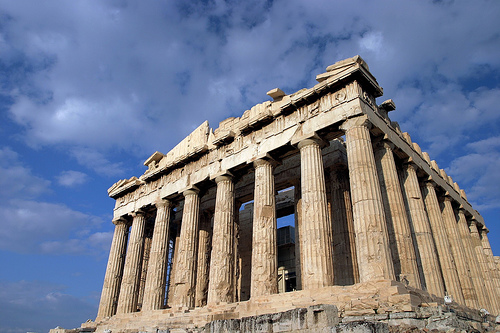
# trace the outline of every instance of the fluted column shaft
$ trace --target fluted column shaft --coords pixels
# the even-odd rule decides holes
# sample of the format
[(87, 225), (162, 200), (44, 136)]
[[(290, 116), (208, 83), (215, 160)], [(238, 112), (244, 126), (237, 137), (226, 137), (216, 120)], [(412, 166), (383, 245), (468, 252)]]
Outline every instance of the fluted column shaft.
[(392, 255), (396, 277), (401, 281), (406, 278), (410, 286), (421, 289), (421, 286), (416, 257), (415, 250), (412, 239), (411, 231), (396, 167), (391, 145), (387, 142), (381, 142), (376, 145), (375, 154), (375, 160), (377, 167), (381, 190), (388, 227)]
[(139, 211), (132, 214), (133, 220), (130, 236), (125, 263), (123, 277), (118, 304), (117, 313), (128, 313), (137, 311), (138, 296), (143, 254), (144, 240), (144, 236), (146, 220), (143, 212)]
[(467, 262), (468, 262), (472, 279), (473, 285), (477, 295), (478, 299), (478, 304), (479, 308), (491, 309), (491, 303), (488, 295), (485, 288), (485, 278), (484, 278), (475, 253), (472, 240), (465, 215), (464, 211), (461, 207), (458, 211), (458, 228), (460, 235), (463, 244)]
[(431, 293), (441, 297), (445, 295), (445, 291), (437, 255), (430, 225), (429, 217), (426, 212), (418, 179), (415, 166), (412, 164), (404, 164), (401, 173), (401, 183), (403, 190), (408, 214), (407, 215), (413, 229), (414, 244), (422, 287)]
[(198, 238), (198, 263), (196, 285), (195, 307), (200, 307), (206, 305), (207, 299), (209, 276), (209, 269), (211, 245), (212, 236), (211, 219), (211, 213), (205, 212), (201, 217)]
[(457, 224), (450, 197), (446, 196), (442, 204), (442, 214), (445, 227), (451, 247), (452, 252), (455, 262), (460, 282), (466, 305), (472, 308), (478, 308), (478, 300), (473, 284), (468, 264), (465, 256), (464, 245), (461, 239), (458, 229)]
[(173, 281), (173, 288), (174, 296), (171, 305), (173, 307), (194, 307), (195, 297), (195, 288), (197, 261), (198, 240), (199, 220), (199, 207), (200, 203), (199, 192), (197, 189), (190, 189), (183, 192), (184, 198), (184, 204), (178, 256), (175, 263), (177, 265), (175, 277)]
[(142, 310), (145, 311), (161, 309), (163, 306), (166, 286), (167, 264), (169, 248), (168, 244), (169, 238), (169, 224), (171, 216), (171, 202), (168, 200), (163, 200), (156, 203), (157, 211), (153, 233), (147, 277), (146, 276), (145, 292), (143, 302)]
[(348, 119), (341, 127), (345, 131), (349, 173), (354, 225), (356, 236), (356, 249), (359, 272), (360, 282), (381, 279), (395, 279), (394, 270), (389, 245), (387, 228), (379, 182), (374, 157), (369, 128), (370, 124), (367, 121), (365, 116)]
[[(141, 270), (139, 287), (138, 298), (138, 309), (142, 311), (142, 308), (145, 291), (145, 286), (148, 273), (148, 269), (150, 257), (150, 253), (152, 242), (152, 233), (151, 235), (152, 230), (150, 230), (146, 227), (144, 239), (142, 266)], [(148, 236), (148, 231), (150, 233)]]
[(334, 168), (331, 172), (332, 213), (332, 227), (334, 255), (334, 285), (351, 285), (359, 282), (359, 275), (356, 255), (355, 236), (352, 213), (352, 207), (350, 198), (347, 166), (340, 166)]
[(277, 231), (276, 210), (275, 189), (273, 171), (274, 167), (270, 161), (261, 159), (254, 162), (255, 172), (254, 208), (253, 221), (251, 287), (251, 297), (274, 294), (278, 292), (277, 281), (277, 272), (278, 268), (276, 235)]
[(174, 302), (175, 294), (174, 288), (177, 265), (176, 264), (180, 247), (180, 236), (181, 228), (180, 223), (177, 223), (174, 234), (176, 235), (172, 239), (174, 248), (173, 249), (171, 264), (170, 274), (168, 282), (167, 304), (170, 308)]
[(483, 247), (483, 253), (485, 253), (486, 258), (490, 271), (490, 275), (491, 283), (489, 283), (489, 290), (491, 288), (494, 301), (491, 305), (496, 308), (495, 314), (500, 314), (500, 272), (496, 266), (493, 254), (490, 243), (488, 238), (486, 229), (482, 228), (480, 231), (481, 238), (481, 242)]
[[(477, 221), (472, 220), (469, 227), (471, 233), (472, 241), (479, 265), (483, 274), (486, 290), (491, 300), (498, 297), (498, 294), (495, 287), (494, 278), (491, 273), (487, 256), (485, 253), (478, 227), (479, 228)], [(497, 312), (497, 309), (493, 309), (494, 312)], [(495, 306), (495, 303), (491, 304)]]
[(302, 222), (302, 206), (300, 182), (297, 182), (294, 187), (294, 214), (295, 236), (295, 259), (296, 281), (296, 286), (297, 290), (302, 290), (302, 259), (301, 257), (303, 254), (301, 250), (301, 240), (300, 233)]
[[(429, 245), (427, 248), (418, 244), (421, 253), (426, 253), (433, 258), (432, 260), (437, 260), (435, 255), (436, 251), (439, 257), (439, 264), (433, 262), (431, 267), (423, 267), (423, 270), (427, 284), (428, 291), (438, 296), (444, 296), (446, 288), (447, 294), (451, 294), (458, 303), (464, 304), (463, 295), (461, 291), (457, 272), (453, 258), (451, 254), (451, 250), (445, 229), (433, 182), (426, 182), (421, 190), (423, 195), (429, 223), (432, 231), (429, 242), (432, 242), (432, 235), (434, 235), (435, 247)], [(430, 288), (429, 281), (435, 281), (435, 287)], [(419, 239), (417, 228), (415, 228), (416, 239)], [(436, 270), (435, 276), (430, 275), (434, 273), (430, 270)], [(443, 287), (443, 279), (446, 286)]]
[(224, 175), (216, 178), (217, 188), (214, 218), (214, 225), (210, 269), (209, 286), (207, 304), (216, 304), (222, 302), (233, 302), (234, 296), (234, 217), (235, 198), (234, 193), (234, 185), (232, 177), (228, 175)]
[(301, 206), (302, 221), (300, 233), (301, 241), (301, 249), (302, 281), (302, 289), (304, 290), (333, 285), (333, 261), (332, 242), (331, 223), (328, 216), (328, 211), (324, 170), (322, 159), (321, 149), (318, 141), (311, 139), (307, 139), (299, 142), (298, 147), (300, 151), (301, 161)]
[(126, 247), (127, 245), (127, 237), (128, 225), (124, 219), (119, 219), (112, 222), (115, 224), (115, 228), (109, 256), (99, 307), (97, 318), (103, 318), (113, 316), (116, 312), (117, 305), (122, 278)]

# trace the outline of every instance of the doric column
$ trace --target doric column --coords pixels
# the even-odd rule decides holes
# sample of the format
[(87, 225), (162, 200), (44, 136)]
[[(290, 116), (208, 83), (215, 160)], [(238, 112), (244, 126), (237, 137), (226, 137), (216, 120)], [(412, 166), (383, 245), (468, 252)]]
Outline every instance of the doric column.
[(471, 236), (467, 221), (465, 216), (465, 212), (463, 208), (458, 209), (458, 227), (464, 248), (466, 259), (469, 265), (471, 275), (473, 284), (478, 298), (478, 302), (479, 308), (491, 309), (491, 303), (489, 299), (489, 295), (486, 293), (485, 284), (485, 279), (481, 270), (475, 253)]
[[(424, 214), (420, 219), (425, 219), (419, 223), (418, 215), (415, 212), (409, 215), (413, 221), (415, 236), (417, 240), (418, 252), (420, 255), (422, 263), (422, 269), (429, 292), (438, 296), (443, 297), (446, 289), (447, 294), (451, 294), (457, 302), (463, 304), (463, 295), (461, 291), (457, 271), (451, 253), (449, 242), (444, 227), (444, 223), (442, 217), (433, 182), (427, 180), (421, 189), (425, 204), (425, 209)], [(407, 193), (407, 198), (412, 198), (412, 193)], [(408, 166), (408, 173), (415, 174), (409, 168)], [(418, 201), (415, 199), (407, 199), (411, 202)], [(439, 257), (439, 263), (436, 255), (436, 250)], [(412, 178), (416, 179), (416, 173)], [(427, 224), (424, 223), (428, 217)], [(419, 210), (414, 208), (414, 212)], [(443, 279), (445, 285), (443, 287)], [(425, 211), (428, 211), (426, 216)], [(432, 239), (434, 235), (434, 242)]]
[(156, 202), (157, 211), (153, 233), (148, 272), (146, 280), (145, 289), (142, 311), (156, 310), (163, 308), (165, 294), (166, 284), (167, 266), (169, 247), (168, 243), (169, 239), (169, 224), (171, 216), (171, 202), (167, 199)]
[(148, 270), (152, 240), (152, 230), (149, 224), (146, 224), (145, 231), (142, 263), (138, 295), (138, 310), (142, 311), (143, 300), (145, 291), (145, 287), (148, 271)]
[(137, 311), (137, 307), (139, 286), (143, 252), (145, 226), (146, 220), (143, 211), (137, 211), (139, 212), (132, 213), (133, 219), (125, 263), (123, 277), (118, 304), (117, 313), (128, 313)]
[(422, 287), (431, 293), (443, 297), (445, 293), (441, 272), (430, 225), (429, 218), (426, 212), (418, 179), (415, 166), (411, 163), (404, 163), (400, 174), (401, 178), (401, 185), (403, 190), (407, 213), (412, 229), (414, 244)]
[(99, 307), (97, 318), (112, 317), (116, 312), (120, 287), (122, 279), (123, 270), (127, 240), (128, 225), (126, 219), (118, 219), (113, 221), (115, 228), (109, 256)]
[(424, 205), (415, 166), (411, 162), (403, 165), (401, 173), (401, 182), (408, 213), (408, 217), (413, 229), (415, 251), (417, 256), (417, 263), (420, 265), (421, 283), (429, 292), (438, 296), (445, 296), (444, 288), (440, 272), (438, 259), (436, 253), (428, 216), (427, 216)]
[(171, 307), (174, 302), (175, 292), (174, 288), (176, 272), (177, 265), (176, 264), (180, 247), (180, 235), (181, 229), (180, 222), (176, 222), (176, 227), (174, 232), (171, 232), (175, 235), (171, 239), (173, 243), (173, 251), (171, 261), (171, 266), (168, 281), (167, 305), (167, 306)]
[(273, 171), (274, 167), (271, 162), (263, 159), (254, 161), (255, 175), (254, 205), (252, 247), (251, 291), (250, 296), (253, 297), (264, 295), (274, 294), (278, 292), (277, 283), (277, 250), (276, 235), (277, 231), (275, 189)]
[(395, 279), (394, 270), (389, 246), (387, 228), (379, 182), (374, 157), (369, 128), (370, 124), (365, 115), (347, 120), (341, 127), (345, 132), (352, 204), (354, 225), (356, 236), (356, 249), (360, 279), (360, 282), (381, 279)]
[[(484, 252), (482, 244), (480, 235), (478, 229), (478, 224), (476, 220), (472, 219), (469, 226), (471, 234), (473, 246), (474, 248), (479, 265), (484, 277), (487, 290), (487, 292), (491, 297), (497, 294), (491, 289), (492, 281), (488, 263), (488, 261)], [(488, 280), (490, 281), (488, 284)]]
[(252, 248), (252, 238), (253, 216), (253, 203), (247, 203), (242, 211), (238, 211), (239, 225), (239, 238), (238, 247), (239, 262), (236, 263), (239, 267), (238, 286), (239, 292), (238, 299), (241, 301), (245, 301), (250, 299), (251, 280)]
[(376, 144), (375, 155), (375, 160), (380, 183), (386, 218), (387, 220), (389, 238), (391, 246), (392, 256), (396, 276), (400, 281), (407, 280), (410, 286), (421, 289), (421, 286), (416, 257), (415, 250), (412, 239), (411, 231), (399, 180), (391, 144), (385, 140)]
[(195, 288), (197, 261), (199, 218), (199, 209), (200, 201), (198, 189), (192, 188), (183, 192), (184, 198), (184, 203), (182, 219), (179, 249), (175, 264), (177, 265), (175, 278), (173, 281), (173, 288), (174, 296), (171, 305), (173, 307), (186, 307), (190, 308), (194, 307), (195, 297)]
[(233, 236), (234, 242), (233, 250), (234, 260), (233, 259), (234, 264), (233, 267), (234, 271), (233, 276), (235, 277), (233, 281), (233, 302), (239, 302), (242, 290), (241, 287), (241, 269), (240, 271), (241, 265), (241, 256), (239, 251), (240, 247), (239, 245), (240, 241), (240, 228), (239, 213), (242, 203), (236, 200), (235, 199), (235, 204), (233, 209), (234, 213), (234, 220), (233, 224), (234, 228), (234, 232)]
[(296, 290), (302, 290), (302, 273), (301, 256), (303, 255), (301, 251), (301, 240), (300, 233), (302, 222), (302, 208), (301, 191), (300, 182), (297, 182), (294, 186), (294, 215), (295, 237), (295, 261), (296, 283)]
[(333, 285), (333, 263), (331, 223), (328, 217), (328, 210), (326, 192), (325, 180), (321, 149), (317, 140), (311, 139), (305, 139), (298, 143), (301, 159), (301, 210), (302, 220), (300, 233), (301, 243), (302, 289), (304, 290)]
[(347, 166), (339, 165), (332, 169), (331, 174), (332, 218), (333, 246), (334, 250), (334, 285), (351, 285), (359, 282), (359, 275), (356, 255), (355, 236), (352, 213), (352, 208), (349, 190), (349, 180)]
[(452, 206), (451, 199), (449, 196), (445, 196), (442, 205), (442, 214), (445, 225), (445, 229), (447, 233), (458, 274), (462, 291), (466, 305), (472, 308), (478, 308), (478, 300), (474, 288), (468, 264), (465, 255), (464, 246), (459, 233), (455, 216)]
[(211, 259), (210, 265), (209, 286), (207, 304), (216, 304), (222, 302), (233, 303), (234, 291), (234, 216), (235, 215), (234, 208), (235, 203), (234, 186), (232, 176), (228, 175), (223, 175), (216, 178), (217, 188), (214, 218), (214, 224)]
[(495, 299), (497, 302), (497, 314), (500, 314), (500, 272), (496, 265), (495, 261), (489, 240), (487, 235), (488, 231), (486, 228), (481, 228), (480, 232), (482, 245), (483, 247), (483, 251), (485, 254), (487, 259), (491, 274), (490, 275), (493, 283), (492, 287), (495, 291), (497, 296)]
[(209, 275), (209, 269), (211, 246), (212, 233), (211, 222), (211, 213), (205, 211), (201, 216), (198, 237), (198, 263), (196, 285), (195, 307), (201, 307), (206, 305), (207, 299)]

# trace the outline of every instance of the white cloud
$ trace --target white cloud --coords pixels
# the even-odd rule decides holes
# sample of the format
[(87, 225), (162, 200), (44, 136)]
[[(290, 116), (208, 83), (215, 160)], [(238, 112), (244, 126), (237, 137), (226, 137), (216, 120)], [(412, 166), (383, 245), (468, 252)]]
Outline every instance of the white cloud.
[(26, 198), (35, 197), (39, 195), (50, 191), (50, 181), (44, 179), (33, 174), (31, 170), (23, 165), (19, 160), (19, 155), (9, 147), (0, 147), (0, 173), (3, 177), (0, 177), (0, 187), (3, 191), (0, 191), (0, 198), (3, 200), (21, 195)]
[(108, 254), (114, 232), (95, 232), (84, 238), (76, 238), (48, 241), (41, 242), (39, 247), (40, 251), (45, 254), (55, 254), (92, 255), (100, 257), (104, 257)]
[(477, 210), (500, 208), (500, 186), (500, 173), (497, 171), (500, 170), (500, 136), (496, 136), (484, 140), (468, 143), (466, 147), (471, 153), (461, 156), (453, 160), (450, 165), (446, 170), (461, 186), (467, 189), (467, 194), (468, 200), (472, 202)]
[(57, 178), (59, 184), (66, 187), (72, 187), (83, 184), (88, 181), (88, 175), (82, 172), (78, 171), (70, 170), (66, 170), (68, 171), (63, 171)]
[[(99, 217), (74, 210), (62, 203), (53, 203), (36, 200), (43, 194), (51, 193), (50, 182), (33, 174), (31, 170), (22, 164), (19, 154), (8, 147), (2, 147), (0, 151), (0, 186), (2, 190), (0, 194), (0, 219), (2, 223), (0, 230), (0, 249), (23, 253), (35, 253), (40, 252), (54, 254), (66, 253), (100, 255), (106, 252), (110, 242), (109, 235), (98, 230), (104, 221)], [(86, 180), (86, 174), (76, 171), (66, 171), (61, 174), (58, 180), (62, 185), (72, 186)], [(71, 242), (80, 246), (64, 246), (64, 242)], [(56, 249), (46, 244), (63, 244)]]
[(362, 37), (359, 41), (359, 43), (361, 50), (372, 52), (376, 54), (377, 55), (381, 54), (384, 50), (384, 40), (382, 32), (378, 31), (370, 31)]
[[(7, 333), (46, 332), (58, 325), (62, 327), (69, 328), (79, 327), (82, 322), (94, 317), (97, 310), (96, 306), (83, 299), (65, 293), (66, 286), (40, 281), (19, 281), (15, 282), (5, 281), (1, 281), (0, 286), (0, 319), (0, 331)], [(58, 322), (54, 322), (53, 313), (58, 313)]]
[[(43, 252), (55, 254), (62, 253), (75, 253), (86, 254), (88, 248), (94, 245), (98, 245), (96, 250), (104, 248), (103, 246), (86, 242), (86, 235), (100, 226), (103, 221), (101, 218), (73, 210), (65, 205), (43, 202), (20, 200), (10, 200), (0, 205), (0, 220), (2, 220), (2, 227), (0, 230), (0, 249), (23, 253)], [(49, 244), (54, 243), (61, 244), (67, 240), (73, 244), (80, 243), (86, 244), (85, 248), (81, 247), (64, 249), (60, 246), (61, 252), (49, 251), (54, 248), (43, 244)], [(108, 240), (101, 239), (104, 243)], [(79, 238), (72, 240), (73, 238), (79, 236)]]
[(123, 175), (125, 171), (121, 162), (112, 162), (107, 159), (104, 154), (95, 150), (87, 148), (78, 148), (80, 147), (74, 149), (71, 153), (76, 159), (80, 164), (94, 170), (99, 174), (109, 176), (116, 176)]

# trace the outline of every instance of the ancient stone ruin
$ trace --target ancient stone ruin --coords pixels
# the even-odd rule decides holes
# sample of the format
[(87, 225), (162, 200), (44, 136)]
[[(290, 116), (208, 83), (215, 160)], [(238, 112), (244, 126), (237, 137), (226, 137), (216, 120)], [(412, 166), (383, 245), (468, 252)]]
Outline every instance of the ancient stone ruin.
[[(82, 325), (79, 331), (118, 332), (288, 332), (349, 331), (349, 327), (383, 332), (404, 326), (430, 329), (485, 330), (500, 311), (500, 273), (491, 250), (483, 218), (468, 202), (465, 192), (387, 115), (396, 108), (391, 99), (377, 106), (375, 98), (382, 96), (382, 90), (362, 59), (358, 56), (335, 63), (317, 77), (318, 85), (287, 95), (279, 88), (267, 92), (272, 100), (254, 106), (238, 118), (228, 118), (212, 130), (206, 121), (167, 154), (156, 152), (144, 162), (147, 169), (142, 176), (118, 181), (107, 192), (115, 199), (114, 220), (115, 228), (97, 318)], [(278, 229), (276, 219), (291, 215), (292, 224)]]

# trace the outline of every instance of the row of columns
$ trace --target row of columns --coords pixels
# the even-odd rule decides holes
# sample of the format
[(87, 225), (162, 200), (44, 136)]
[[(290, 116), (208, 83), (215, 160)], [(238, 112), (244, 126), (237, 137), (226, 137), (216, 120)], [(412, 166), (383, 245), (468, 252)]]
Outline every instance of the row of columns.
[[(372, 144), (369, 120), (364, 116), (347, 120), (341, 127), (345, 134), (352, 211), (330, 213), (328, 202), (321, 148), (322, 140), (310, 138), (298, 142), (301, 160), (300, 201), (296, 202), (297, 215), (298, 282), (302, 290), (334, 285), (333, 245), (339, 224), (335, 220), (340, 214), (353, 221), (342, 232), (355, 234), (355, 249), (344, 249), (345, 253), (355, 254), (356, 282), (396, 278), (416, 288), (422, 288), (437, 296), (452, 295), (457, 302), (474, 308), (485, 307), (497, 312), (500, 308), (497, 299), (500, 281), (484, 228), (481, 236), (474, 220), (468, 221), (463, 209), (455, 210), (448, 195), (440, 203), (431, 178), (419, 183), (416, 167), (409, 160), (400, 170), (396, 166), (392, 144), (383, 140)], [(212, 232), (210, 234), (210, 218), (200, 216), (200, 198), (198, 189), (192, 188), (184, 191), (184, 205), (180, 235), (176, 245), (169, 294), (169, 305), (176, 307), (191, 307), (235, 301), (235, 235), (236, 209), (233, 177), (228, 173), (215, 178), (217, 189)], [(99, 309), (98, 318), (136, 311), (137, 307), (145, 225), (144, 212), (134, 212), (128, 248), (125, 253), (128, 226), (125, 220), (117, 220)], [(277, 293), (276, 211), (273, 161), (261, 159), (254, 162), (255, 174), (254, 211), (252, 246), (251, 297)], [(156, 203), (157, 211), (145, 284), (142, 308), (145, 312), (163, 307), (166, 283), (170, 215), (172, 203), (166, 199)]]

